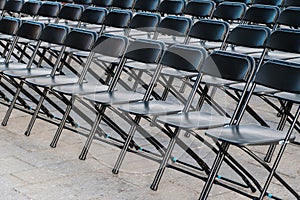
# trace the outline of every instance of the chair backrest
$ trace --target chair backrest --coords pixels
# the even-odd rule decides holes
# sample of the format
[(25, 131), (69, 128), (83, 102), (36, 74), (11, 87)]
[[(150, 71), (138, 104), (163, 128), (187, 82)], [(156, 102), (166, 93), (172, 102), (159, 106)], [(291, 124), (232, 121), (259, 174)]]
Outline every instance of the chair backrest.
[(160, 15), (152, 13), (137, 13), (137, 14), (133, 16), (129, 25), (129, 28), (141, 31), (150, 32), (155, 32), (157, 27), (160, 22), (161, 18)]
[(36, 16), (40, 7), (42, 3), (43, 2), (37, 1), (26, 1), (22, 7), (20, 12), (23, 14), (32, 16)]
[(101, 54), (106, 56), (115, 57), (117, 58), (122, 56), (126, 50), (128, 44), (128, 40), (126, 37), (122, 36), (115, 35), (109, 34), (104, 34), (100, 36), (94, 44), (92, 51), (98, 54)]
[(269, 28), (261, 26), (249, 25), (240, 25), (238, 26), (232, 30), (227, 39), (226, 42), (227, 43), (239, 46), (254, 48), (264, 48), (265, 42), (268, 38), (270, 34), (271, 33)]
[(256, 75), (255, 79), (255, 83), (275, 89), (281, 91), (296, 93), (300, 93), (300, 65), (296, 63), (292, 63), (285, 61), (273, 60), (269, 60), (264, 63), (259, 69)]
[(124, 9), (132, 9), (134, 5), (134, 2), (136, 1), (132, 0), (113, 0), (112, 3), (112, 7), (114, 7)]
[(97, 33), (93, 31), (86, 30), (80, 29), (73, 29), (67, 36), (64, 42), (64, 45), (71, 48), (84, 51), (91, 51), (92, 48), (97, 37)]
[(83, 5), (88, 5), (92, 4), (92, 0), (74, 0), (75, 5), (76, 4)]
[(213, 20), (202, 19), (193, 24), (193, 25), (188, 35), (192, 38), (196, 38), (207, 41), (218, 42), (223, 42), (226, 38), (229, 32), (229, 25), (228, 23), (223, 21)]
[(256, 4), (252, 6), (247, 10), (243, 19), (244, 22), (248, 22), (252, 23), (261, 24), (271, 25), (275, 23), (280, 12), (280, 9), (276, 6), (264, 5)]
[(215, 8), (216, 4), (212, 1), (203, 1), (193, 0), (188, 2), (183, 12), (183, 14), (192, 16), (198, 18), (202, 18), (209, 17), (211, 16), (213, 11)]
[(244, 81), (248, 79), (253, 72), (255, 67), (255, 63), (254, 59), (250, 56), (244, 54), (240, 54), (231, 52), (221, 51), (215, 51), (210, 54), (208, 58), (204, 61), (203, 66), (200, 71), (205, 75), (207, 75), (228, 80), (237, 81)]
[(17, 36), (27, 39), (32, 40), (38, 40), (42, 31), (44, 28), (44, 24), (39, 22), (28, 21), (24, 21), (26, 22), (23, 22), (17, 33)]
[(239, 20), (243, 17), (246, 10), (246, 4), (237, 2), (221, 2), (216, 8), (213, 14), (213, 17), (219, 19), (226, 20), (224, 21), (233, 20)]
[(190, 18), (175, 16), (166, 16), (159, 24), (157, 30), (158, 33), (176, 36), (185, 37), (188, 33), (190, 29), (192, 22)]
[(300, 27), (300, 7), (291, 7), (284, 9), (279, 16), (277, 22), (278, 25), (283, 25), (298, 28), (296, 27)]
[(252, 3), (253, 4), (262, 4), (267, 5), (280, 6), (282, 5), (284, 0), (253, 0)]
[(130, 21), (132, 17), (132, 13), (131, 11), (123, 10), (111, 10), (106, 16), (103, 23), (106, 26), (114, 27), (119, 28), (128, 28)]
[(22, 7), (24, 3), (24, 1), (22, 0), (8, 0), (5, 5), (4, 8), (5, 11), (11, 12), (18, 13), (20, 12)]
[(108, 8), (112, 5), (112, 1), (114, 0), (92, 0), (92, 4), (98, 7), (101, 7)]
[(284, 7), (295, 6), (296, 7), (300, 7), (300, 1), (296, 0), (285, 0), (284, 5)]
[(38, 15), (41, 16), (45, 17), (56, 18), (58, 15), (61, 8), (61, 3), (55, 2), (43, 2), (38, 12)]
[(253, 1), (251, 0), (226, 0), (224, 1), (237, 2), (244, 3), (248, 5), (249, 4)]
[(3, 17), (0, 21), (0, 33), (3, 34), (12, 35), (16, 35), (17, 32), (21, 24), (21, 23), (20, 19), (16, 18), (8, 17)]
[(70, 30), (67, 26), (60, 25), (54, 24), (48, 24), (43, 30), (39, 39), (40, 40), (44, 42), (48, 42), (48, 43), (61, 45), (65, 42), (64, 41)]
[(83, 12), (80, 18), (80, 21), (83, 22), (90, 24), (95, 24), (99, 25), (102, 24), (107, 14), (107, 9), (98, 7), (87, 7)]
[(171, 15), (181, 15), (183, 12), (185, 5), (185, 1), (183, 0), (163, 0), (160, 4), (158, 8), (158, 12), (162, 14), (163, 16), (164, 14)]
[(140, 62), (151, 64), (158, 64), (159, 61), (164, 51), (165, 47), (164, 43), (160, 41), (148, 40), (142, 39), (138, 39), (130, 43), (125, 54), (125, 58)]
[(285, 29), (279, 28), (281, 29), (277, 29), (271, 33), (271, 34), (268, 38), (265, 45), (268, 48), (272, 50), (276, 50), (285, 52), (296, 53), (300, 53), (300, 32), (299, 30)]
[(160, 1), (160, 0), (137, 0), (135, 1), (134, 10), (138, 11), (142, 11), (155, 12), (157, 11)]
[(177, 44), (175, 44), (168, 48), (165, 52), (161, 60), (161, 64), (172, 68), (178, 70), (190, 72), (197, 72), (199, 71), (202, 64), (207, 55), (206, 50), (203, 48), (192, 47), (187, 45)]
[(62, 19), (74, 21), (79, 21), (80, 17), (81, 16), (84, 9), (85, 8), (81, 5), (75, 4), (65, 4), (61, 9), (58, 15), (59, 18)]

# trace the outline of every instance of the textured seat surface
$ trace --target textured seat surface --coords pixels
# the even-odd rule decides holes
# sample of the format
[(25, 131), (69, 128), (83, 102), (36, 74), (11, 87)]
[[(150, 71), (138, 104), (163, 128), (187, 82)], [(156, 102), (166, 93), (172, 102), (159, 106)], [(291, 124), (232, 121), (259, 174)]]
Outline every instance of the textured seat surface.
[(103, 85), (99, 85), (91, 83), (84, 83), (82, 84), (75, 84), (58, 86), (53, 88), (54, 90), (64, 94), (73, 95), (87, 94), (101, 92), (107, 91), (108, 87), (109, 86)]
[(187, 112), (170, 115), (164, 116), (159, 117), (158, 120), (159, 122), (167, 124), (170, 126), (178, 127), (184, 129), (204, 129), (218, 127), (222, 126), (228, 123), (230, 119), (227, 118), (223, 116), (217, 115), (211, 113), (200, 111), (193, 111), (191, 112)]
[[(220, 141), (222, 141), (239, 146), (254, 145), (262, 145), (277, 144), (284, 140), (286, 135), (286, 133), (269, 128), (261, 126), (255, 125), (241, 125), (239, 126), (228, 126), (207, 131), (206, 132), (205, 134)], [(292, 140), (296, 137), (292, 136), (291, 139)]]
[(78, 81), (78, 77), (75, 76), (71, 77), (66, 76), (62, 75), (57, 75), (53, 77), (47, 76), (34, 78), (30, 78), (26, 79), (26, 83), (27, 82), (34, 85), (44, 87), (52, 87), (61, 85), (72, 84), (77, 82)]
[(42, 76), (50, 75), (52, 69), (42, 68), (29, 68), (31, 69), (26, 69), (20, 70), (22, 69), (16, 70), (10, 70), (4, 71), (4, 74), (11, 77), (18, 78), (26, 78)]
[[(255, 90), (254, 88), (254, 93), (257, 94), (272, 94), (276, 92), (277, 92), (277, 90), (263, 86), (259, 85), (256, 85)], [(242, 91), (244, 89), (245, 85), (245, 83), (235, 83), (237, 84), (232, 84), (228, 87), (231, 89), (238, 90), (238, 91)]]
[(140, 93), (129, 91), (114, 91), (112, 92), (105, 92), (94, 94), (86, 95), (84, 98), (91, 101), (101, 104), (111, 105), (118, 104), (128, 103), (142, 100), (144, 96), (142, 93)]
[(163, 101), (145, 101), (141, 102), (137, 102), (124, 105), (123, 105), (118, 108), (124, 112), (126, 112), (137, 115), (142, 115), (146, 116), (151, 115), (160, 115), (167, 114), (176, 113), (182, 110), (183, 108), (183, 106), (178, 104), (170, 103)]

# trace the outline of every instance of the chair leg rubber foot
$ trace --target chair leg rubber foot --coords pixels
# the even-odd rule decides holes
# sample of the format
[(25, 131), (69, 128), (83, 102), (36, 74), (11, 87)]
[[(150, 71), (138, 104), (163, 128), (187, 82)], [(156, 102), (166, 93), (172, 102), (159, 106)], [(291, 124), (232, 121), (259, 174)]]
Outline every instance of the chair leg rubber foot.
[(50, 145), (50, 147), (55, 148), (56, 148), (57, 145), (56, 142), (52, 142)]
[(2, 126), (7, 126), (7, 122), (2, 122), (2, 124), (1, 122)]
[(151, 190), (156, 191), (157, 191), (158, 187), (157, 185), (153, 185), (153, 183), (150, 187)]
[(118, 174), (119, 172), (119, 170), (115, 169), (113, 169), (112, 172), (114, 174)]
[(25, 131), (24, 135), (26, 136), (30, 136), (30, 132), (29, 131)]
[(84, 147), (79, 157), (80, 160), (85, 160), (87, 156), (88, 150), (86, 147)]

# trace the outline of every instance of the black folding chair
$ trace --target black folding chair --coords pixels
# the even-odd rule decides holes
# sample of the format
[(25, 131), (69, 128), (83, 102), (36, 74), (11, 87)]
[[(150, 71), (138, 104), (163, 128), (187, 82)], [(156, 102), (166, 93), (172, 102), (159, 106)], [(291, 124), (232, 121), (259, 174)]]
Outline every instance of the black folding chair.
[[(250, 94), (244, 99), (244, 103), (239, 105), (236, 110), (239, 110), (238, 115), (232, 118), (230, 125), (219, 129), (211, 130), (206, 132), (207, 136), (211, 137), (218, 142), (219, 152), (215, 160), (209, 177), (201, 193), (200, 199), (206, 199), (211, 189), (217, 173), (221, 167), (224, 157), (228, 155), (228, 150), (230, 145), (238, 146), (253, 158), (269, 172), (269, 175), (263, 187), (258, 187), (260, 195), (258, 199), (262, 199), (266, 196), (273, 198), (279, 198), (267, 192), (269, 186), (273, 177), (274, 177), (282, 184), (298, 199), (300, 198), (299, 194), (280, 177), (276, 172), (278, 166), (288, 142), (295, 138), (292, 133), (300, 113), (300, 108), (298, 107), (290, 127), (287, 132), (272, 129), (256, 125), (240, 125), (245, 107), (249, 101), (252, 93), (257, 84), (274, 89), (278, 91), (274, 96), (285, 101), (295, 104), (299, 104), (299, 86), (298, 88), (300, 68), (298, 64), (285, 61), (269, 60), (258, 67), (258, 71), (255, 77), (254, 82), (249, 90)], [(300, 32), (295, 30), (278, 29), (272, 33), (266, 44), (268, 48), (289, 52), (299, 52), (300, 40)], [(265, 163), (262, 159), (249, 149), (248, 146), (257, 145), (275, 145), (273, 144), (282, 145), (273, 164), (271, 167)], [(284, 76), (285, 83), (283, 85), (282, 81)], [(290, 113), (289, 109), (287, 112)]]
[(158, 12), (162, 15), (182, 15), (185, 5), (185, 0), (163, 0), (159, 5), (157, 12)]
[(39, 16), (35, 19), (38, 21), (46, 22), (50, 23), (51, 21), (51, 20), (55, 22), (56, 21), (60, 10), (62, 6), (61, 3), (57, 2), (43, 2), (39, 9), (37, 15)]
[(112, 1), (114, 0), (92, 0), (92, 4), (97, 7), (102, 7), (107, 9), (111, 9), (110, 8), (112, 4)]
[(128, 33), (128, 28), (130, 21), (132, 18), (132, 12), (127, 10), (121, 10), (113, 9), (115, 10), (111, 10), (106, 16), (103, 22), (103, 24), (105, 28), (105, 31), (103, 28), (104, 33), (116, 33), (121, 32), (126, 36)]
[(22, 7), (20, 11), (22, 19), (31, 18), (31, 20), (35, 20), (36, 15), (37, 17), (38, 11), (42, 3), (41, 1), (26, 1)]
[(122, 9), (126, 9), (131, 10), (134, 6), (135, 0), (113, 0), (112, 3), (111, 7), (114, 8)]
[[(156, 120), (168, 127), (172, 127), (175, 129), (168, 129), (171, 133), (172, 137), (166, 152), (152, 184), (150, 189), (156, 190), (166, 167), (170, 158), (173, 149), (175, 145), (181, 130), (203, 130), (220, 126), (223, 124), (227, 124), (230, 121), (227, 117), (216, 114), (203, 111), (190, 111), (190, 104), (186, 104), (186, 105), (182, 112), (177, 114), (171, 115), (161, 116)], [(230, 81), (237, 81), (246, 82), (246, 87), (248, 87), (250, 81), (255, 69), (255, 64), (254, 59), (249, 56), (241, 54), (232, 53), (223, 51), (216, 51), (211, 54), (205, 61), (201, 70), (202, 75), (206, 75), (222, 79), (225, 83), (229, 80)], [(201, 83), (201, 78), (198, 77), (197, 82)], [(241, 96), (243, 97), (246, 93), (246, 90)], [(199, 139), (200, 137), (195, 134), (195, 137)], [(210, 171), (209, 169), (206, 173)]]
[[(59, 23), (59, 20), (64, 20), (64, 24), (71, 26), (71, 25), (77, 27), (80, 25), (79, 21), (83, 11), (84, 11), (84, 7), (82, 5), (74, 4), (65, 4), (61, 9), (57, 17), (58, 17), (58, 20), (55, 22)], [(69, 24), (73, 22), (74, 24)]]
[[(133, 122), (129, 131), (128, 136), (126, 140), (113, 170), (113, 173), (117, 174), (124, 159), (126, 152), (133, 137), (142, 118), (146, 118), (160, 115), (164, 115), (178, 112), (182, 109), (182, 105), (172, 103), (165, 101), (150, 101), (150, 96), (152, 88), (149, 88), (146, 93), (142, 101), (135, 103), (129, 103), (118, 107), (121, 111), (135, 116), (134, 118), (130, 118)], [(202, 48), (191, 47), (184, 45), (173, 45), (168, 48), (161, 59), (160, 66), (164, 66), (185, 72), (195, 72), (197, 73), (202, 63), (206, 56), (206, 50)], [(188, 99), (187, 104), (191, 103), (192, 99), (193, 99), (197, 89), (197, 86), (194, 86)], [(161, 69), (157, 68), (155, 72), (157, 77), (153, 76), (157, 80)]]
[(192, 17), (197, 19), (202, 18), (209, 18), (211, 17), (216, 5), (213, 1), (203, 1), (193, 0), (188, 2), (184, 9), (183, 14), (186, 15), (192, 16)]
[(1, 16), (2, 18), (5, 14), (18, 17), (20, 16), (20, 12), (22, 7), (24, 3), (24, 1), (22, 0), (10, 0), (6, 2), (2, 11)]
[(80, 18), (80, 28), (94, 29), (98, 29), (97, 33), (98, 32), (100, 33), (104, 32), (101, 30), (104, 28), (103, 23), (104, 20), (108, 12), (106, 8), (96, 7), (87, 7), (83, 12)]
[[(112, 91), (113, 88), (107, 92), (98, 93), (96, 94), (86, 95), (84, 98), (92, 102), (96, 105), (97, 109), (97, 115), (85, 144), (79, 157), (82, 160), (86, 159), (87, 154), (93, 139), (96, 133), (96, 131), (101, 121), (105, 115), (105, 110), (113, 105), (127, 103), (129, 102), (142, 100), (144, 95), (142, 93), (138, 93), (133, 91), (122, 91), (120, 90), (116, 91)], [(146, 68), (148, 64), (158, 64), (160, 58), (164, 50), (164, 43), (157, 41), (137, 39), (130, 44), (127, 50), (125, 55), (125, 59), (129, 61), (133, 60), (135, 62), (130, 62), (129, 66), (140, 65), (145, 65)], [(153, 89), (154, 83), (153, 81), (150, 81), (149, 88)], [(123, 135), (123, 139), (125, 140), (127, 136)], [(155, 73), (154, 76), (158, 76)]]
[[(124, 54), (126, 50), (128, 43), (128, 39), (123, 36), (119, 36), (104, 34), (98, 38), (94, 45), (84, 68), (77, 83), (70, 85), (58, 86), (53, 88), (53, 91), (65, 96), (71, 96), (70, 101), (66, 103), (67, 107), (58, 128), (52, 141), (50, 145), (52, 148), (56, 147), (58, 141), (66, 122), (67, 118), (70, 113), (75, 100), (76, 96), (82, 96), (88, 94), (102, 92), (109, 90), (114, 90), (116, 83), (120, 76), (124, 66)], [(116, 72), (110, 85), (95, 85), (95, 83), (83, 82), (88, 69), (93, 59), (95, 54), (100, 54), (101, 56), (110, 58), (107, 62), (112, 65), (117, 65)], [(111, 61), (110, 59), (115, 58)]]
[(148, 1), (142, 0), (136, 0), (134, 5), (134, 9), (135, 11), (152, 12), (156, 12), (158, 8), (160, 1), (161, 0), (146, 0)]
[(30, 78), (25, 79), (26, 84), (35, 87), (43, 88), (43, 91), (38, 91), (39, 94), (41, 94), (39, 101), (36, 107), (26, 131), (24, 135), (29, 136), (32, 129), (40, 109), (47, 95), (52, 88), (56, 86), (72, 84), (76, 83), (83, 80), (79, 79), (80, 74), (73, 74), (69, 75), (57, 74), (57, 71), (62, 71), (64, 65), (64, 61), (68, 58), (63, 58), (64, 51), (67, 47), (73, 49), (81, 51), (90, 51), (92, 48), (97, 37), (96, 32), (92, 31), (85, 30), (79, 29), (73, 29), (66, 37), (63, 43), (63, 49), (60, 55), (56, 66), (54, 67), (49, 76)]
[[(56, 74), (56, 69), (62, 56), (64, 52), (61, 53), (55, 64), (54, 69), (49, 68), (35, 67), (32, 66), (36, 56), (38, 53), (39, 48), (42, 42), (47, 42), (53, 44), (61, 45), (69, 31), (67, 27), (63, 26), (53, 25), (49, 25), (43, 31), (44, 24), (37, 22), (27, 22), (23, 23), (18, 32), (18, 34), (22, 34), (23, 37), (27, 36), (26, 39), (39, 40), (32, 55), (30, 60), (26, 66), (22, 65), (23, 70), (19, 69), (20, 70), (9, 69), (15, 64), (9, 64), (7, 69), (3, 71), (4, 75), (14, 82), (17, 90), (11, 103), (2, 122), (2, 126), (6, 126), (9, 118), (16, 102), (23, 87), (26, 78), (50, 75), (52, 72)], [(19, 83), (16, 81), (19, 80)]]

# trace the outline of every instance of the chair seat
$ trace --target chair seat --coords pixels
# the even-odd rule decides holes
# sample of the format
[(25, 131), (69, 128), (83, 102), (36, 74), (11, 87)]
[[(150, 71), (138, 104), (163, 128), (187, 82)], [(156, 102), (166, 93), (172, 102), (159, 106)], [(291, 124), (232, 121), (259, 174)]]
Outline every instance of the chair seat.
[(182, 110), (184, 106), (176, 104), (163, 101), (144, 101), (142, 102), (136, 102), (124, 105), (118, 107), (121, 111), (130, 113), (131, 114), (147, 116), (164, 115), (169, 114), (173, 114), (178, 112)]
[(229, 123), (230, 119), (226, 117), (206, 112), (200, 111), (194, 111), (190, 112), (187, 112), (170, 115), (164, 116), (159, 117), (157, 120), (162, 123), (169, 125), (169, 126), (178, 127), (182, 129), (188, 129), (190, 130), (214, 128), (222, 126)]
[[(273, 94), (278, 91), (277, 90), (270, 88), (260, 85), (256, 85), (255, 90), (254, 88), (254, 93), (256, 94), (265, 95), (269, 94)], [(234, 90), (243, 91), (244, 87), (245, 87), (245, 83), (237, 83), (235, 84), (231, 84), (229, 87), (229, 88)], [(249, 89), (251, 86), (250, 84), (250, 86)]]
[(275, 97), (290, 101), (297, 103), (300, 103), (300, 94), (291, 93), (287, 92), (280, 92), (273, 95), (275, 96)]
[(157, 65), (155, 64), (147, 64), (136, 62), (130, 62), (129, 61), (130, 65), (126, 65), (127, 68), (132, 69), (138, 70), (149, 71), (154, 71), (156, 69)]
[[(229, 85), (237, 82), (234, 81), (228, 80), (227, 80), (215, 77), (210, 76), (208, 75), (204, 75), (201, 81), (203, 83), (205, 83), (209, 85), (216, 86), (220, 86), (218, 87), (223, 86)], [(191, 79), (194, 81), (195, 81), (196, 78)]]
[[(286, 136), (287, 135), (283, 132), (266, 127), (261, 126), (257, 125), (241, 125), (239, 126), (226, 126), (224, 127), (206, 131), (206, 135), (213, 138), (218, 140), (224, 142), (238, 146), (257, 145), (263, 145), (278, 144), (284, 140)], [(296, 138), (292, 135), (291, 140), (293, 140)]]
[(104, 85), (100, 85), (89, 83), (76, 84), (78, 83), (75, 84), (58, 86), (53, 88), (54, 90), (63, 94), (70, 95), (78, 95), (89, 94), (94, 93), (103, 92), (107, 91), (108, 87), (109, 86)]
[(111, 92), (103, 92), (95, 94), (92, 94), (84, 96), (85, 99), (95, 102), (99, 104), (110, 105), (127, 103), (139, 101), (143, 99), (144, 95), (144, 94), (139, 93), (130, 91), (115, 91)]
[(30, 78), (26, 79), (26, 82), (37, 86), (44, 87), (53, 87), (62, 85), (73, 84), (77, 82), (78, 81), (78, 77), (74, 76), (71, 77), (62, 75), (57, 75), (53, 77), (47, 76), (34, 78)]
[(197, 76), (198, 73), (192, 72), (183, 71), (174, 69), (172, 68), (166, 67), (162, 69), (161, 74), (165, 75), (172, 76), (180, 78), (191, 77)]
[(0, 72), (5, 72), (3, 71), (11, 70), (22, 69), (22, 70), (26, 69), (27, 65), (28, 64), (18, 63), (14, 63), (4, 64), (4, 63), (0, 65)]
[(42, 68), (29, 68), (31, 69), (26, 69), (20, 70), (22, 69), (16, 70), (7, 70), (3, 72), (6, 75), (10, 77), (23, 79), (28, 78), (34, 77), (45, 76), (51, 74), (52, 69)]

